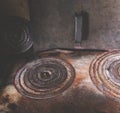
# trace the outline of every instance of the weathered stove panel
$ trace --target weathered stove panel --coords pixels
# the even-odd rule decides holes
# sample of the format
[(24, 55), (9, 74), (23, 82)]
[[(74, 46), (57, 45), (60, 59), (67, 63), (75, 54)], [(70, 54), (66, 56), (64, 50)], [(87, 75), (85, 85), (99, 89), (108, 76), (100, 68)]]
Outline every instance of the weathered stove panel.
[[(104, 92), (100, 91), (92, 81), (90, 77), (89, 70), (90, 65), (93, 60), (94, 59), (99, 55), (104, 54), (102, 53), (106, 54), (106, 51), (102, 50), (101, 51), (93, 50), (68, 50), (57, 49), (53, 50), (45, 51), (43, 52), (39, 52), (35, 54), (35, 58), (29, 61), (31, 63), (27, 63), (28, 59), (24, 59), (20, 60), (18, 59), (12, 64), (14, 64), (11, 70), (12, 70), (8, 82), (6, 80), (6, 85), (3, 89), (1, 93), (1, 97), (0, 108), (1, 112), (6, 113), (40, 113), (38, 112), (45, 113), (82, 113), (119, 113), (120, 111), (120, 105), (119, 100), (113, 98), (105, 94)], [(63, 68), (62, 72), (63, 76), (64, 74), (67, 76), (62, 77), (62, 81), (58, 81), (61, 77), (61, 73), (58, 78), (55, 74), (59, 70), (55, 70), (59, 68)], [(38, 70), (38, 74), (33, 72), (32, 73), (33, 69)], [(54, 73), (55, 77), (51, 78), (51, 73)], [(29, 75), (35, 80), (33, 80), (29, 79)], [(32, 75), (28, 74), (28, 69), (31, 72), (31, 74)], [(23, 71), (22, 70), (26, 68), (27, 65), (27, 69)], [(20, 77), (19, 82), (17, 77)], [(60, 88), (64, 87), (65, 86), (64, 90)], [(20, 74), (21, 70), (22, 72), (21, 77)], [(45, 84), (46, 81), (49, 84)], [(39, 83), (43, 85), (39, 86)], [(66, 83), (68, 83), (68, 84), (66, 88)], [(33, 66), (34, 64), (35, 62), (35, 67)], [(42, 81), (37, 81), (38, 79)], [(51, 82), (54, 80), (56, 82)], [(41, 95), (36, 95), (37, 93)], [(64, 66), (68, 68), (64, 68), (64, 67)], [(22, 83), (21, 85), (20, 87), (20, 83)], [(25, 89), (26, 87), (27, 85), (27, 89)], [(37, 59), (40, 58), (39, 60)], [(32, 62), (35, 61), (34, 63)], [(72, 75), (72, 80), (71, 78)], [(65, 81), (68, 80), (67, 82)], [(22, 93), (21, 91), (22, 88)]]

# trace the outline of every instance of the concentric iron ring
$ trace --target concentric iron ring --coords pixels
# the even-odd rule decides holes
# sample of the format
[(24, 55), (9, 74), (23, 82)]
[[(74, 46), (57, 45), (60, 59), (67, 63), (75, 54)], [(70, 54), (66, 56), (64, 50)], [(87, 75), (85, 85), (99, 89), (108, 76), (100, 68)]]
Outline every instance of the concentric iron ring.
[(95, 59), (92, 62), (89, 70), (90, 74), (90, 76), (93, 82), (99, 90), (103, 92), (106, 96), (111, 97), (115, 99), (120, 100), (120, 51), (114, 50), (116, 51), (113, 51), (107, 52), (99, 56)]
[(29, 63), (28, 63), (21, 68), (17, 73), (15, 77), (15, 85), (20, 94), (27, 97), (35, 99), (41, 99), (50, 98), (58, 95), (65, 91), (72, 83), (74, 79), (75, 75), (75, 73), (74, 69), (70, 64), (63, 60), (56, 58), (43, 58), (36, 60)]

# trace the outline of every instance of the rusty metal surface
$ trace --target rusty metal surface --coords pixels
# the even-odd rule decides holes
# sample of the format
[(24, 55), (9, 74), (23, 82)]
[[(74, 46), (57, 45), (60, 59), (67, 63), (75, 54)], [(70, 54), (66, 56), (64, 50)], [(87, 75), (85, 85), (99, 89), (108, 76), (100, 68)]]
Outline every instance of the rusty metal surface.
[(57, 49), (55, 50), (51, 50), (43, 52), (40, 52), (36, 53), (36, 59), (41, 58), (47, 58), (49, 57), (61, 59), (67, 61), (75, 70), (75, 77), (73, 82), (72, 85), (59, 95), (56, 96), (48, 99), (37, 99), (27, 98), (27, 97), (20, 94), (16, 89), (13, 83), (15, 77), (17, 72), (26, 64), (26, 60), (20, 61), (16, 61), (16, 65), (14, 65), (12, 70), (13, 73), (10, 74), (10, 83), (4, 87), (1, 93), (0, 100), (0, 110), (4, 113), (28, 113), (26, 112), (33, 113), (40, 113), (38, 112), (45, 113), (82, 113), (120, 113), (120, 102), (115, 100), (107, 95), (106, 95), (101, 91), (97, 89), (95, 85), (92, 81), (89, 74), (89, 69), (91, 62), (99, 55), (104, 54), (107, 52), (105, 51), (99, 51), (93, 50), (95, 51), (85, 50), (63, 50)]

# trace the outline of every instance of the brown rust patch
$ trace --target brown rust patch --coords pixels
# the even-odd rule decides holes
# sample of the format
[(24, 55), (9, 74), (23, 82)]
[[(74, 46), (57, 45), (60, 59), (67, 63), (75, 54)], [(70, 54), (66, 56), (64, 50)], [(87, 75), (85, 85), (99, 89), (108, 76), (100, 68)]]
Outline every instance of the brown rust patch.
[(94, 57), (94, 55), (88, 55), (90, 56), (86, 56), (82, 57), (82, 56), (78, 58), (70, 59), (67, 60), (71, 63), (75, 70), (76, 76), (74, 83), (75, 87), (79, 86), (83, 80), (87, 79), (89, 76), (89, 66)]
[[(15, 101), (13, 101), (17, 103), (12, 103), (12, 107), (11, 104), (11, 103), (8, 105), (1, 104), (4, 105), (2, 106), (9, 110), (11, 109), (13, 110), (6, 113), (29, 113), (27, 112), (34, 113), (58, 113), (56, 112), (63, 113), (81, 113), (79, 112), (86, 113), (120, 113), (120, 102), (113, 101), (112, 99), (105, 96), (102, 92), (98, 90), (92, 82), (89, 76), (89, 66), (92, 61), (96, 56), (99, 53), (93, 52), (94, 53), (87, 52), (83, 53), (77, 52), (81, 54), (72, 54), (73, 55), (68, 54), (60, 53), (65, 55), (61, 56), (54, 56), (56, 59), (56, 57), (66, 61), (68, 63), (74, 68), (75, 68), (76, 75), (74, 81), (72, 85), (62, 93), (59, 95), (54, 97), (54, 98), (35, 100), (36, 99), (26, 98), (26, 97), (21, 95), (21, 96), (17, 102)], [(4, 102), (9, 101), (9, 97), (8, 100), (6, 99), (5, 98)], [(50, 54), (46, 57), (52, 57)], [(17, 104), (17, 106), (15, 105), (13, 104)]]
[(13, 85), (10, 85), (6, 86), (2, 93), (2, 95), (0, 97), (0, 112), (3, 113), (8, 113), (12, 111), (10, 110), (15, 110), (13, 109), (17, 108), (17, 104), (21, 98), (21, 96), (17, 91)]

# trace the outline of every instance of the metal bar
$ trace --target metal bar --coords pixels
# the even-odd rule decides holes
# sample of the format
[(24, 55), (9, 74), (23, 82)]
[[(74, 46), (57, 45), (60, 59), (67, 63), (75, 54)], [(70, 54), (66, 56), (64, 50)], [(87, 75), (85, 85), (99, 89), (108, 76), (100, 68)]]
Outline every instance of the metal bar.
[(83, 11), (80, 12), (82, 13), (76, 14), (75, 15), (75, 48), (81, 48), (81, 44), (82, 40), (86, 40), (88, 38), (89, 30), (89, 14), (87, 12)]

